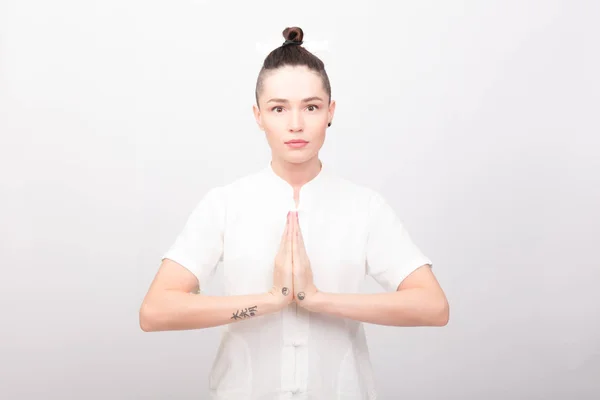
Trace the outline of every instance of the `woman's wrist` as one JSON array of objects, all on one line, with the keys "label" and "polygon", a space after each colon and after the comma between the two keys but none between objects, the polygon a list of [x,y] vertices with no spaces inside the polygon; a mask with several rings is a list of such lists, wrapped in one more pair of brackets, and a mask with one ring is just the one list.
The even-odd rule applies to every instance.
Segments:
[{"label": "woman's wrist", "polygon": [[298,302],[300,306],[301,306],[309,311],[314,312],[321,312],[326,305],[327,297],[326,293],[320,292],[321,291],[316,291],[309,294],[306,294],[304,299]]},{"label": "woman's wrist", "polygon": [[[286,307],[291,302],[292,294],[287,291],[283,289],[274,288],[266,294],[267,298],[267,302],[273,310],[273,312],[279,311]],[[284,296],[283,292],[288,292]]]}]

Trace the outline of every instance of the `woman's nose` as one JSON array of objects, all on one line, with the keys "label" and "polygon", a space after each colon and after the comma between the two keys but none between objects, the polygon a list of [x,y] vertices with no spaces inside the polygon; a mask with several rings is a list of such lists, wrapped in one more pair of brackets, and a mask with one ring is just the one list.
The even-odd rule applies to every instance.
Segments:
[{"label": "woman's nose", "polygon": [[300,112],[292,112],[290,118],[289,127],[291,131],[297,131],[302,130],[303,126],[303,121]]}]

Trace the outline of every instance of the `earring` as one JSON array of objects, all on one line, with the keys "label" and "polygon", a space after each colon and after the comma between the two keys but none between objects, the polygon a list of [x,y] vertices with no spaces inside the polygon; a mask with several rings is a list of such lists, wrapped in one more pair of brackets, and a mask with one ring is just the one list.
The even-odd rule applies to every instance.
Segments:
[{"label": "earring", "polygon": [[329,122],[328,125],[329,128],[331,126],[331,122]]}]

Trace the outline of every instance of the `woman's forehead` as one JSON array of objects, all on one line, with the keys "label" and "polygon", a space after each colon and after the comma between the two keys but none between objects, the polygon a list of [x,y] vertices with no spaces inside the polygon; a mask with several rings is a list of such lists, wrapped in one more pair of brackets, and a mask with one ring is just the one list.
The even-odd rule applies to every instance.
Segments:
[{"label": "woman's forehead", "polygon": [[264,93],[265,98],[283,98],[291,101],[304,99],[305,98],[315,96],[323,97],[325,93],[320,76],[316,73],[305,67],[285,67],[274,71],[265,78],[264,85]]}]

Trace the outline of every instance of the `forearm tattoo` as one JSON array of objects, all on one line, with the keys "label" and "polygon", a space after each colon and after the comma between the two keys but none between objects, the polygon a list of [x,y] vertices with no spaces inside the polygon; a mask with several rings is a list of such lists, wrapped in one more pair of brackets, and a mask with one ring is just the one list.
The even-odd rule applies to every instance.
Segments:
[{"label": "forearm tattoo", "polygon": [[287,287],[283,287],[282,290],[282,294],[285,296],[287,296],[289,292],[289,289]]},{"label": "forearm tattoo", "polygon": [[305,293],[303,292],[299,292],[297,295],[297,296],[299,300],[303,300],[305,297]]},{"label": "forearm tattoo", "polygon": [[246,309],[236,311],[231,318],[231,319],[235,320],[247,318],[255,316],[257,311],[257,306],[251,306],[253,307],[245,308]]}]

